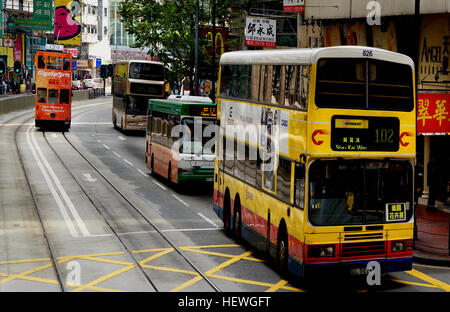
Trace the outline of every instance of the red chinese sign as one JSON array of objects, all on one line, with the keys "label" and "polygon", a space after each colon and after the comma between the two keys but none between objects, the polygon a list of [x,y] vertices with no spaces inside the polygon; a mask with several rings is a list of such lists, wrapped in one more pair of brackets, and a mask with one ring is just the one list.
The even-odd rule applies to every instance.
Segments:
[{"label": "red chinese sign", "polygon": [[417,93],[417,134],[430,133],[450,133],[450,94],[437,94]]},{"label": "red chinese sign", "polygon": [[304,12],[305,9],[304,0],[283,0],[283,12],[288,13],[300,13]]}]

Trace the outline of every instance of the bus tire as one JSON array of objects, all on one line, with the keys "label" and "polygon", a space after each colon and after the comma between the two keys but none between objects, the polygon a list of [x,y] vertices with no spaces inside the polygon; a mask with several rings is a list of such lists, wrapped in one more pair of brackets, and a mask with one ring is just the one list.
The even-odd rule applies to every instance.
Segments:
[{"label": "bus tire", "polygon": [[241,213],[241,205],[239,195],[237,195],[235,201],[234,205],[233,224],[233,234],[235,238],[235,239],[239,240],[241,237],[242,222],[241,219],[242,214]]},{"label": "bus tire", "polygon": [[288,247],[288,237],[286,227],[284,223],[284,222],[280,224],[278,235],[277,244],[276,264],[277,268],[281,274],[281,275],[285,277],[287,275],[288,271],[288,254],[289,256]]},{"label": "bus tire", "polygon": [[231,202],[230,197],[228,189],[225,194],[224,201],[223,214],[223,218],[225,235],[228,237],[232,237],[231,222]]}]

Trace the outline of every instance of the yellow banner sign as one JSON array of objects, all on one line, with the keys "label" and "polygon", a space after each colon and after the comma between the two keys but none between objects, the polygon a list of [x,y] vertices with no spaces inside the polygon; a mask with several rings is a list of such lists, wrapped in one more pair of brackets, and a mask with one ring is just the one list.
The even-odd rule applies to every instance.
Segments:
[{"label": "yellow banner sign", "polygon": [[81,0],[55,0],[55,22],[54,33],[56,40],[58,44],[71,45],[81,45]]}]

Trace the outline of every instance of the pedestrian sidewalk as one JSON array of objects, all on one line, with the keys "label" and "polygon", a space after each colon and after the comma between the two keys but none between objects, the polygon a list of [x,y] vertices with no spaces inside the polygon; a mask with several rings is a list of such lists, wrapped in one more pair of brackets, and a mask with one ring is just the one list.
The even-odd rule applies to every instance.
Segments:
[{"label": "pedestrian sidewalk", "polygon": [[450,266],[449,239],[450,234],[449,230],[450,222],[450,207],[440,207],[431,209],[427,209],[426,205],[418,204],[416,207],[416,225],[417,229],[415,243],[415,247],[412,261],[424,264]]}]

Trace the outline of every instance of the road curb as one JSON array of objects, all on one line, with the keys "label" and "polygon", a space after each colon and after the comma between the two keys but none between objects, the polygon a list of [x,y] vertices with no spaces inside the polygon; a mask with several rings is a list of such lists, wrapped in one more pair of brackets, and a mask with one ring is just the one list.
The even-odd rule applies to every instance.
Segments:
[{"label": "road curb", "polygon": [[413,256],[413,261],[414,263],[431,265],[447,267],[450,267],[450,259],[448,260],[449,259],[432,258],[420,256]]}]

